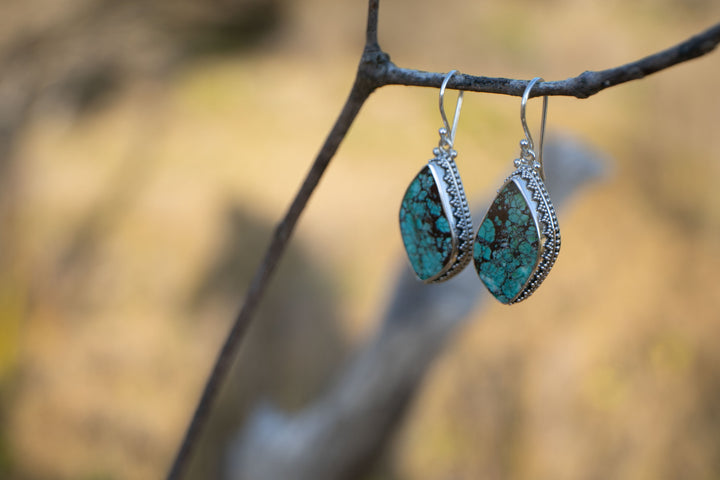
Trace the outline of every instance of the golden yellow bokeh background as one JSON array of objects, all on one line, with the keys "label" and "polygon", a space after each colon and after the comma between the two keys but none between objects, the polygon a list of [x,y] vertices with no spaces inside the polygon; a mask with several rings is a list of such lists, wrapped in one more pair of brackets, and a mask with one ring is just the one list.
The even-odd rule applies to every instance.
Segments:
[{"label": "golden yellow bokeh background", "polygon": [[[340,109],[351,86],[364,39],[365,2],[269,1],[277,18],[251,41],[193,52],[160,73],[144,67],[119,73],[113,92],[87,109],[69,108],[70,101],[41,96],[14,137],[12,189],[2,195],[6,222],[0,293],[0,477],[15,479],[150,479],[164,476],[209,370],[275,222],[279,221]],[[551,98],[548,131],[578,137],[609,158],[603,178],[581,190],[560,213],[564,248],[550,277],[530,300],[509,308],[494,304],[477,311],[432,369],[375,479],[712,479],[720,477],[720,247],[720,152],[720,51],[652,76],[604,91],[589,99]],[[237,385],[219,411],[236,429],[257,400],[266,397],[288,410],[307,404],[375,330],[403,259],[396,214],[406,185],[432,153],[440,123],[435,89],[391,86],[375,91],[363,108],[306,210],[238,364]],[[380,7],[379,43],[399,66],[442,72],[454,69],[480,75],[555,80],[632,61],[683,40],[720,20],[720,4],[712,1],[432,1],[382,0]],[[488,198],[511,168],[521,133],[517,97],[467,93],[457,135],[458,163],[470,199]],[[106,1],[7,1],[0,8],[5,28],[0,44],[7,52],[28,30],[49,31],[79,11],[88,18],[74,27],[92,29],[94,13],[113,9]],[[143,30],[131,23],[88,34],[98,45],[83,44],[76,55]],[[59,63],[52,50],[29,50],[40,65]],[[50,89],[63,68],[57,67],[38,83]],[[192,19],[209,7],[182,0]],[[196,478],[216,478],[209,459]],[[200,450],[210,457],[223,446],[217,442]],[[130,49],[127,58],[148,54]]]}]

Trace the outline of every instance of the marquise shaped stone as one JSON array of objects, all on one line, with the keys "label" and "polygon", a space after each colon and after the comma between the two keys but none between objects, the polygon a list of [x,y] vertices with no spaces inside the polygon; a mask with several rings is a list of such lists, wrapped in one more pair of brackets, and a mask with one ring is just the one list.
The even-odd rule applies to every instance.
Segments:
[{"label": "marquise shaped stone", "polygon": [[431,281],[441,275],[452,261],[454,249],[451,223],[444,208],[438,184],[429,166],[425,166],[411,182],[402,200],[399,217],[401,234],[410,263],[419,279],[426,281]]},{"label": "marquise shaped stone", "polygon": [[490,292],[501,302],[505,304],[511,303],[523,292],[539,262],[541,246],[539,228],[533,216],[530,205],[515,181],[511,180],[502,187],[481,224],[474,243],[473,256],[477,273]]}]

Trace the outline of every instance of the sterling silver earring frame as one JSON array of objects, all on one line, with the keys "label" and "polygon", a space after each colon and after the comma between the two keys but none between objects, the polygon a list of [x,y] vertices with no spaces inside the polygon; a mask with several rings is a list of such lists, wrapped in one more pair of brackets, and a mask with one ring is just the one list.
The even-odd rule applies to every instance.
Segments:
[{"label": "sterling silver earring frame", "polygon": [[534,293],[547,276],[558,256],[561,242],[556,213],[545,185],[542,153],[547,112],[548,97],[544,95],[539,146],[537,152],[526,121],[525,111],[530,92],[537,82],[543,81],[539,76],[528,83],[521,100],[521,122],[526,137],[520,142],[520,157],[514,160],[516,169],[505,181],[483,220],[475,238],[473,256],[476,270],[480,278],[493,296],[503,304],[512,304],[520,302]]},{"label": "sterling silver earring frame", "polygon": [[448,82],[458,71],[452,70],[445,77],[440,89],[439,106],[443,127],[439,129],[440,139],[438,146],[433,150],[434,156],[416,176],[407,189],[402,201],[399,214],[400,228],[402,238],[409,261],[417,277],[425,283],[439,283],[451,278],[462,270],[471,260],[472,237],[473,233],[472,222],[464,189],[455,162],[457,153],[453,146],[464,92],[460,90],[451,129],[446,115],[444,105],[444,94]]}]

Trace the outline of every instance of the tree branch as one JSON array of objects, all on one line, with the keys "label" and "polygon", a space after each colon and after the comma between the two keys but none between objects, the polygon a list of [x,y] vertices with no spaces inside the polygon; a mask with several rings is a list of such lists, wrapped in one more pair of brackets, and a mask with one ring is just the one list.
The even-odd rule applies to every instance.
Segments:
[{"label": "tree branch", "polygon": [[372,91],[367,83],[358,76],[352,88],[349,96],[339,116],[324,143],[304,181],[282,220],[275,229],[268,248],[250,283],[243,305],[235,320],[226,340],[219,353],[178,453],[167,478],[177,480],[182,477],[217,394],[227,375],[241,343],[266,289],[270,279],[288,243],[291,234],[310,197],[365,101]]},{"label": "tree branch", "polygon": [[[170,480],[181,478],[219,390],[226,376],[279,260],[282,256],[297,222],[309,199],[363,104],[375,89],[387,85],[400,85],[434,87],[439,88],[445,74],[427,72],[397,67],[390,60],[390,56],[381,50],[377,38],[379,0],[369,0],[366,42],[351,92],[341,112],[293,201],[276,229],[263,259],[256,271],[245,297],[244,303],[217,358],[200,400],[168,476]],[[610,87],[643,77],[708,53],[720,43],[720,23],[702,33],[666,50],[622,66],[597,72],[587,71],[576,77],[565,80],[539,83],[533,90],[531,96],[558,95],[586,98]],[[448,88],[480,92],[521,96],[527,84],[525,80],[465,75],[454,75],[448,84]]]},{"label": "tree branch", "polygon": [[[607,88],[630,81],[640,79],[683,62],[705,55],[715,49],[720,42],[720,23],[705,31],[667,49],[630,63],[617,67],[599,71],[586,71],[578,76],[564,80],[538,83],[529,96],[534,97],[547,95],[558,96],[571,96],[582,99],[587,98]],[[524,80],[455,74],[448,83],[447,88],[488,93],[522,96],[529,81]],[[378,86],[391,85],[421,86],[439,88],[446,74],[421,71],[397,67],[388,58],[387,62],[379,69],[370,72]]]},{"label": "tree branch", "polygon": [[366,39],[365,50],[369,47],[379,49],[378,39],[377,36],[378,22],[379,0],[369,0],[368,15],[366,31]]}]

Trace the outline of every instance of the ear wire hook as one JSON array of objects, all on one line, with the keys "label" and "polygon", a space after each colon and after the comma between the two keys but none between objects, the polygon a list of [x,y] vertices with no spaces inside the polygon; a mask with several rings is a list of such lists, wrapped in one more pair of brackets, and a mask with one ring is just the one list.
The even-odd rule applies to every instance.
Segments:
[{"label": "ear wire hook", "polygon": [[452,128],[449,127],[449,123],[445,112],[444,103],[444,95],[447,84],[454,74],[459,73],[457,70],[451,70],[444,79],[441,85],[439,96],[439,107],[441,116],[444,126],[444,132],[440,131],[441,139],[441,148],[446,146],[451,149],[452,149],[454,142],[455,135],[462,103],[464,91],[460,89],[454,114]]},{"label": "ear wire hook", "polygon": [[542,160],[544,138],[546,118],[547,114],[548,96],[543,96],[543,106],[541,123],[539,148],[537,155],[534,149],[534,143],[527,124],[526,117],[526,106],[529,96],[531,90],[537,82],[545,81],[540,77],[534,77],[528,84],[521,99],[521,121],[526,139],[520,142],[521,146],[521,155],[523,159],[537,162],[537,166],[539,170],[540,176],[544,181],[544,170]]}]

